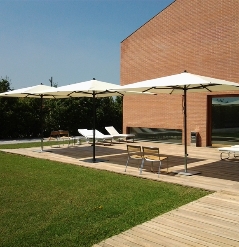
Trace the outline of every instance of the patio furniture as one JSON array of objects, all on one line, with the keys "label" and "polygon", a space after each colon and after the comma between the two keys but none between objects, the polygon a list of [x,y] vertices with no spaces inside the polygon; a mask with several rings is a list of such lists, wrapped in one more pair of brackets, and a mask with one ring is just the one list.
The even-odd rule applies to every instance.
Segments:
[{"label": "patio furniture", "polygon": [[85,142],[86,138],[85,137],[81,135],[82,136],[72,136],[71,139],[73,140],[72,145],[81,145],[84,140]]},{"label": "patio furniture", "polygon": [[59,141],[63,140],[61,141],[63,141],[63,145],[64,145],[64,141],[66,141],[67,139],[68,143],[68,148],[70,144],[70,142],[72,139],[72,137],[70,137],[69,132],[68,130],[59,130]]},{"label": "patio furniture", "polygon": [[[109,143],[108,141],[110,141],[110,144],[112,144],[113,136],[109,135],[105,135],[97,130],[95,130],[95,141],[98,142]],[[78,129],[78,131],[81,135],[85,137],[87,142],[90,143],[93,138],[93,130],[83,129]]]},{"label": "patio furniture", "polygon": [[[46,139],[49,141],[54,141],[58,142],[58,147],[60,147],[59,138],[59,131],[58,130],[56,131],[51,131],[50,136]],[[53,147],[53,145],[50,146]]]},{"label": "patio furniture", "polygon": [[[220,155],[221,160],[228,159],[230,158],[231,152],[234,156],[234,158],[239,157],[235,154],[238,153],[239,153],[239,145],[234,145],[232,146],[219,148],[217,149],[221,152]],[[223,154],[227,154],[227,157],[225,158],[223,158]]]},{"label": "patio furniture", "polygon": [[124,138],[127,142],[127,139],[133,139],[133,143],[134,141],[135,134],[121,134],[112,126],[107,126],[109,127],[105,127],[105,128],[109,134],[113,136],[113,138],[118,139],[118,141],[124,140]]},{"label": "patio furniture", "polygon": [[168,157],[164,156],[161,156],[159,151],[159,147],[147,147],[143,146],[142,148],[143,154],[143,159],[141,165],[140,174],[142,174],[142,170],[144,165],[144,162],[147,161],[151,162],[151,171],[153,171],[153,163],[155,162],[159,162],[158,175],[159,176],[162,163],[163,160],[167,159],[167,173],[168,171]]},{"label": "patio furniture", "polygon": [[127,148],[128,156],[126,164],[125,171],[125,173],[130,159],[142,160],[140,161],[142,162],[143,157],[141,149],[141,146],[133,145],[127,145]]}]

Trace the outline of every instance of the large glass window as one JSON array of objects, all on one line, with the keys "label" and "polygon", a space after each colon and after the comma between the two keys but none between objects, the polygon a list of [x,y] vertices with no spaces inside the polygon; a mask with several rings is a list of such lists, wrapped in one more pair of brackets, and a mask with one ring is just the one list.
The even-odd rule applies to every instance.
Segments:
[{"label": "large glass window", "polygon": [[239,145],[239,97],[220,97],[218,98],[212,98],[212,144],[213,146],[230,145]]},{"label": "large glass window", "polygon": [[131,127],[129,132],[135,134],[135,138],[141,141],[161,142],[168,143],[177,143],[181,144],[182,142],[182,130],[176,129],[170,129],[156,128],[136,127]]}]

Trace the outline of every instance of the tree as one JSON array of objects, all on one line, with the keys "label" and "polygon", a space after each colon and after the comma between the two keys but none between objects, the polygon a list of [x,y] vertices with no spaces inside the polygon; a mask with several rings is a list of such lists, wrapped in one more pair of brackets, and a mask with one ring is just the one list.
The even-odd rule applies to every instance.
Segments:
[{"label": "tree", "polygon": [[[47,136],[52,130],[56,130],[60,129],[65,130],[69,130],[71,135],[78,135],[78,129],[83,128],[92,129],[93,123],[93,103],[92,98],[85,97],[77,98],[57,99],[46,100],[43,107],[45,114],[45,125],[44,129]],[[122,130],[122,97],[118,97],[115,99],[111,97],[104,98],[96,98],[96,129],[104,133],[106,132],[105,127],[106,126],[112,125],[120,131]]]},{"label": "tree", "polygon": [[[92,129],[93,123],[93,101],[91,97],[84,97],[80,98],[52,99],[43,99],[43,122],[44,136],[48,136],[52,130],[69,130],[71,135],[79,135],[78,129],[83,128]],[[5,138],[24,138],[39,137],[41,130],[41,122],[39,118],[40,106],[40,99],[36,98],[20,98],[2,97],[0,100],[0,139]],[[96,129],[104,133],[106,133],[105,127],[111,125],[115,127],[118,131],[122,132],[122,97],[108,97],[104,98],[96,98]],[[9,80],[6,76],[6,79],[0,79],[0,92],[12,91]]]},{"label": "tree", "polygon": [[0,93],[12,90],[10,86],[10,82],[8,77],[4,78],[6,79],[1,78],[0,83]]},{"label": "tree", "polygon": [[[13,109],[16,102],[16,99],[5,98],[1,97],[0,100],[0,136],[1,138],[5,138],[10,134],[9,132],[12,120],[13,121],[14,121],[13,116],[14,111]],[[0,83],[0,90],[1,94],[3,92],[9,91],[11,90],[9,78],[7,76],[5,79],[1,78]]]}]

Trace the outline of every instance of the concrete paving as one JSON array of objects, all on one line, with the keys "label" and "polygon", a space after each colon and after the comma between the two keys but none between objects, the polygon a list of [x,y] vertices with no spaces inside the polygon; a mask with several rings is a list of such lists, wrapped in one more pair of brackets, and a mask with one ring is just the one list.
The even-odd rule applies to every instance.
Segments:
[{"label": "concrete paving", "polygon": [[40,142],[41,139],[39,138],[32,138],[27,139],[10,139],[12,140],[6,139],[0,139],[0,144],[12,144],[23,143],[36,142]]}]

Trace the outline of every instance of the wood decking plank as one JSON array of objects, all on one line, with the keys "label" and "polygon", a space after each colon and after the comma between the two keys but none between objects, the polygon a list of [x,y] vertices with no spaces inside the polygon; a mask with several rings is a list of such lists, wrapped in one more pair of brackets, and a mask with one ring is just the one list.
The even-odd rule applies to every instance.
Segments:
[{"label": "wood decking plank", "polygon": [[[123,232],[121,235],[121,237],[128,240],[132,242],[132,245],[130,246],[134,247],[141,246],[139,247],[144,246],[142,247],[150,246],[154,247],[150,241],[143,239],[134,234],[129,230],[130,231]],[[157,244],[156,246],[165,246],[163,245]]]},{"label": "wood decking plank", "polygon": [[196,210],[195,206],[194,208],[190,208],[190,210],[180,209],[182,210],[178,211],[177,215],[186,215],[192,219],[198,220],[199,219],[200,219],[199,222],[203,221],[204,222],[215,226],[222,227],[222,228],[225,227],[226,229],[230,229],[232,231],[238,232],[239,234],[239,223],[235,221],[231,221],[227,220],[227,218],[220,217],[220,215],[216,215],[216,214],[215,210],[213,213],[214,213],[213,215],[207,214],[202,210],[203,211],[196,211]]},{"label": "wood decking plank", "polygon": [[[141,225],[142,226],[138,226],[132,229],[132,234],[134,234],[140,237],[148,240],[155,244],[156,244],[177,245],[178,247],[188,245],[188,246],[192,246],[192,243],[183,239],[177,238],[167,233],[160,231],[153,231],[153,230]],[[197,243],[193,243],[195,244]],[[193,245],[195,246],[197,245]]]},{"label": "wood decking plank", "polygon": [[182,208],[181,211],[185,210],[186,211],[188,212],[189,211],[193,212],[195,214],[201,215],[203,216],[210,217],[214,220],[220,219],[222,221],[227,221],[231,223],[236,226],[237,225],[239,225],[239,214],[233,214],[230,212],[229,214],[228,210],[223,211],[225,212],[215,210],[215,208],[208,208],[202,207],[199,205],[195,205],[187,208]]},{"label": "wood decking plank", "polygon": [[126,246],[130,247],[133,246],[131,241],[129,241],[121,237],[121,234],[114,236],[111,238],[113,239],[119,243],[120,245],[121,243],[124,244]]},{"label": "wood decking plank", "polygon": [[[203,228],[201,224],[196,224],[195,221],[193,225],[192,223],[183,220],[179,221],[177,217],[173,218],[175,217],[170,218],[166,216],[162,216],[162,219],[160,219],[162,229],[167,228],[171,229],[172,234],[177,231],[180,232],[185,235],[193,236],[197,235],[197,238],[201,238],[205,239],[209,243],[214,244],[218,246],[238,246],[239,242],[238,241],[233,239],[229,239],[227,236],[223,236],[214,231],[212,231],[204,226]],[[151,227],[155,227],[153,221]],[[156,220],[156,223],[158,223],[158,220]]]},{"label": "wood decking plank", "polygon": [[113,247],[113,246],[104,242],[101,242],[96,245],[91,246],[93,247]]},{"label": "wood decking plank", "polygon": [[[157,242],[153,242],[147,239],[147,234],[144,233],[143,235],[138,233],[137,232],[137,231],[131,229],[131,230],[124,233],[123,234],[136,240],[137,240],[137,243],[142,245],[143,246],[157,247],[158,246],[177,246],[181,247],[180,243],[174,241],[174,240],[163,237],[165,236],[158,235]],[[186,246],[191,246],[189,245],[183,245]]]},{"label": "wood decking plank", "polygon": [[208,245],[206,241],[202,238],[198,238],[197,236],[193,235],[185,235],[184,232],[177,231],[177,229],[175,229],[164,227],[158,228],[154,227],[153,228],[151,224],[145,224],[137,227],[145,229],[146,232],[153,232],[161,237],[162,236],[166,237],[166,238],[171,240],[170,245],[173,241],[177,242],[177,246],[185,246],[185,244],[187,244],[193,246],[204,246],[207,244],[207,246],[213,247],[217,247],[218,246],[214,244],[210,244]]},{"label": "wood decking plank", "polygon": [[197,204],[207,205],[216,207],[218,210],[222,209],[229,209],[236,212],[238,211],[239,203],[239,201],[231,200],[224,200],[221,198],[215,197],[213,198],[205,198],[205,199],[198,202]]},{"label": "wood decking plank", "polygon": [[176,211],[178,212],[174,212],[172,215],[168,215],[164,217],[164,220],[170,219],[182,223],[183,225],[187,225],[191,227],[194,227],[194,229],[202,228],[211,233],[217,235],[237,241],[238,241],[238,232],[233,231],[229,230],[225,227],[222,227],[210,224],[210,223],[202,221],[200,221],[200,217],[193,217],[188,215],[184,213],[183,214],[179,211]]},{"label": "wood decking plank", "polygon": [[[227,201],[234,201],[238,203],[239,197],[239,190],[238,191],[230,190],[221,190],[214,193],[211,193],[210,198],[215,198]],[[232,186],[237,184],[233,183]],[[239,189],[239,185],[238,188]]]},{"label": "wood decking plank", "polygon": [[[176,222],[172,220],[170,224],[168,224],[170,221],[165,222],[165,221],[161,224],[156,223],[151,221],[147,226],[148,227],[156,230],[157,231],[166,231],[171,235],[176,235],[180,234],[182,237],[187,239],[188,237],[197,239],[202,241],[202,243],[204,242],[208,246],[215,246],[217,247],[220,242],[220,246],[228,247],[228,241],[225,241],[225,238],[217,237],[209,233],[201,231],[201,229],[200,228],[194,229],[191,228],[186,225],[174,223]],[[234,241],[230,241],[232,242],[232,246],[234,246]]]},{"label": "wood decking plank", "polygon": [[124,241],[117,241],[117,239],[112,237],[113,238],[108,238],[107,240],[103,241],[104,244],[108,244],[109,246],[116,247],[130,247],[130,245],[126,245],[126,244],[122,242]]}]

